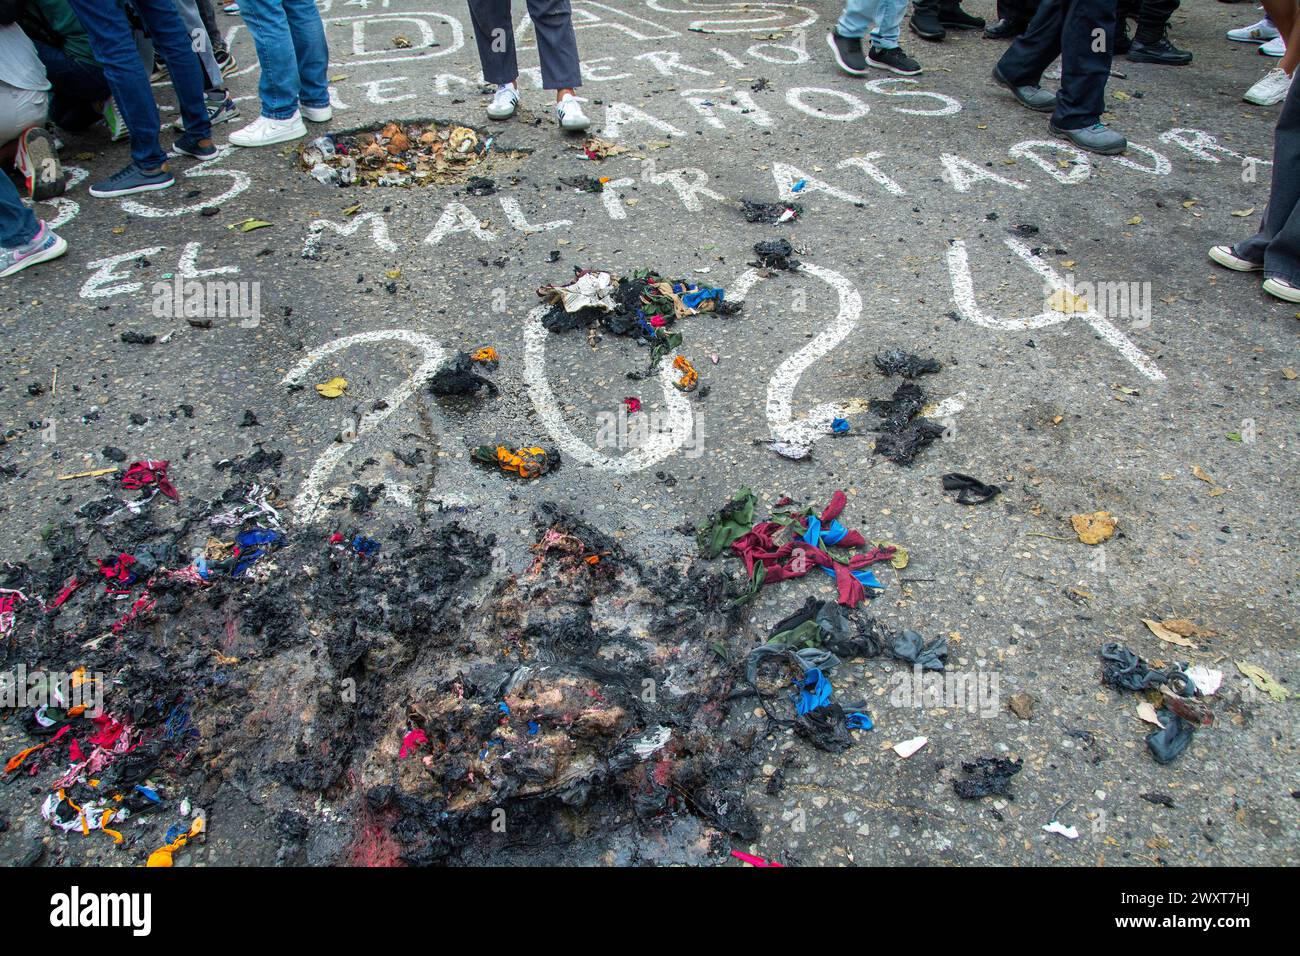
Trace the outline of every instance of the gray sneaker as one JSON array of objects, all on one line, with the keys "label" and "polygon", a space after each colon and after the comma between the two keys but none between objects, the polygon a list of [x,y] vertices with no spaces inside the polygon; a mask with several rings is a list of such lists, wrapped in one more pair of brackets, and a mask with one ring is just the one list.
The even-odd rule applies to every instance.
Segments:
[{"label": "gray sneaker", "polygon": [[1017,100],[1024,106],[1029,109],[1040,112],[1054,112],[1056,105],[1056,95],[1035,85],[1029,85],[1017,86],[1007,79],[1001,72],[999,67],[995,65],[992,71],[992,77],[995,82],[1008,89]]},{"label": "gray sneaker", "polygon": [[32,265],[59,257],[67,251],[67,242],[52,231],[44,221],[40,221],[37,234],[26,244],[12,248],[0,247],[0,277],[7,277]]},{"label": "gray sneaker", "polygon": [[1061,129],[1049,120],[1049,129],[1055,135],[1067,139],[1075,145],[1084,150],[1104,155],[1112,155],[1124,153],[1127,148],[1127,139],[1100,123],[1079,129],[1069,130]]}]

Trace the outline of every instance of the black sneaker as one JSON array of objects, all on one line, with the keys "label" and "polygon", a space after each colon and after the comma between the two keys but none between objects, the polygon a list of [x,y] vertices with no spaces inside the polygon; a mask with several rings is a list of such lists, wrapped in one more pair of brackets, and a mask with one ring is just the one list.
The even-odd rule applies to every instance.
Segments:
[{"label": "black sneaker", "polygon": [[1164,65],[1187,65],[1193,60],[1193,54],[1189,51],[1182,50],[1173,45],[1165,36],[1152,43],[1144,43],[1138,40],[1133,40],[1127,54],[1129,61],[1152,63]]},{"label": "black sneaker", "polygon": [[942,41],[946,36],[946,32],[939,20],[938,13],[928,10],[914,10],[913,14],[909,21],[909,29],[915,34],[925,40],[935,42]]},{"label": "black sneaker", "polygon": [[868,51],[866,61],[871,67],[886,70],[900,75],[909,76],[919,74],[922,69],[918,61],[908,56],[899,48],[882,48],[873,44]]},{"label": "black sneaker", "polygon": [[833,28],[827,35],[827,42],[839,67],[846,73],[859,76],[868,74],[868,63],[863,51],[863,46],[861,38],[842,37]]},{"label": "black sneaker", "polygon": [[939,14],[939,22],[944,27],[954,29],[983,30],[987,24],[984,18],[971,15],[964,11],[956,2],[942,5]]}]

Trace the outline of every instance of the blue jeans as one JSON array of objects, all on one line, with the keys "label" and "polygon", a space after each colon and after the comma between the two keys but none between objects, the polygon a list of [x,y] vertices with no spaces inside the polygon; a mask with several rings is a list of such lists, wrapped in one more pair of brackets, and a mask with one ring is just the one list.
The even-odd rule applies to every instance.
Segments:
[{"label": "blue jeans", "polygon": [[[149,72],[141,60],[120,0],[67,0],[85,29],[96,60],[100,63],[119,112],[129,129],[133,162],[141,169],[156,170],[167,158],[159,142],[160,117],[149,80]],[[169,69],[187,134],[196,139],[211,138],[211,125],[207,115],[202,72],[191,45],[192,40],[170,0],[132,0],[132,4],[148,30],[154,47]]]},{"label": "blue jeans", "polygon": [[0,247],[12,248],[24,245],[31,241],[39,230],[39,224],[31,210],[23,203],[16,189],[8,176],[0,171]]},{"label": "blue jeans", "polygon": [[870,43],[885,50],[899,47],[900,27],[907,8],[907,0],[847,0],[836,29],[840,36],[862,39],[870,29]]},{"label": "blue jeans", "polygon": [[101,113],[94,103],[106,100],[112,95],[99,65],[89,64],[67,55],[64,51],[44,43],[38,39],[32,39],[38,55],[45,68],[52,90],[50,118],[57,126],[70,131],[82,131],[100,119]]},{"label": "blue jeans", "polygon": [[253,38],[260,66],[259,92],[262,116],[285,120],[297,113],[300,103],[309,107],[326,107],[330,102],[327,82],[328,52],[323,24],[314,0],[240,0],[240,13]]}]

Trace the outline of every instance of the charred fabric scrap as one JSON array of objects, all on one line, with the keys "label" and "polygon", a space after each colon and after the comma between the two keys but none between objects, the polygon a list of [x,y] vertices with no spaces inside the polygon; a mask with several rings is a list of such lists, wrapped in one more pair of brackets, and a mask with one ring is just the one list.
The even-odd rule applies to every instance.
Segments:
[{"label": "charred fabric scrap", "polygon": [[1121,644],[1106,643],[1100,649],[1103,685],[1147,694],[1154,704],[1163,705],[1156,713],[1161,727],[1147,735],[1146,742],[1153,758],[1161,765],[1176,760],[1189,746],[1197,728],[1210,726],[1213,722],[1213,713],[1200,694],[1185,664],[1173,663],[1162,669],[1153,668],[1148,662]]},{"label": "charred fabric scrap", "polygon": [[745,487],[697,529],[697,543],[704,558],[715,559],[728,550],[743,560],[747,583],[734,591],[733,606],[749,602],[763,586],[803,576],[816,567],[836,580],[838,601],[822,601],[810,596],[801,608],[777,623],[766,642],[750,651],[745,661],[745,679],[751,693],[759,698],[769,723],[791,728],[819,748],[834,753],[852,746],[851,730],[870,730],[874,724],[861,703],[842,704],[834,700],[830,674],[844,659],[874,657],[886,652],[923,669],[943,670],[948,641],[944,636],[927,643],[914,631],[893,632],[872,618],[856,615],[853,610],[883,588],[868,566],[894,557],[895,545],[868,542],[858,531],[846,529],[838,520],[848,500],[842,491],[836,491],[825,509],[797,508],[787,497],[779,500],[771,520],[754,523],[755,495]]},{"label": "charred fabric scrap", "polygon": [[[733,692],[744,678],[738,615],[722,575],[643,567],[613,540],[550,506],[538,512],[530,565],[520,572],[491,579],[495,540],[456,522],[394,527],[372,537],[356,527],[290,524],[271,485],[235,484],[219,501],[173,500],[159,490],[166,463],[155,463],[135,500],[107,493],[45,536],[46,553],[0,571],[0,588],[15,596],[10,664],[104,676],[104,713],[96,718],[60,704],[5,714],[28,740],[9,759],[5,777],[40,786],[42,797],[27,807],[30,786],[3,788],[7,816],[40,811],[91,857],[118,849],[135,863],[181,855],[211,827],[276,833],[263,850],[278,862],[431,863],[452,858],[493,860],[492,812],[504,809],[515,841],[549,828],[567,805],[647,829],[687,816],[708,821],[719,853],[727,835],[752,841],[759,827],[739,795],[757,768],[753,726],[731,739],[723,731]],[[344,826],[321,827],[310,822],[324,803]],[[181,802],[203,808],[174,828]]]},{"label": "charred fabric scrap", "polygon": [[924,391],[914,379],[921,375],[935,373],[941,368],[937,360],[925,358],[892,348],[873,357],[875,366],[885,376],[902,376],[906,380],[895,389],[890,399],[873,399],[869,404],[870,410],[884,420],[875,430],[880,433],[873,450],[895,463],[906,466],[913,464],[918,453],[944,434],[944,426],[920,415],[928,400]]},{"label": "charred fabric scrap", "polygon": [[[651,352],[647,370],[627,373],[629,379],[643,379],[653,373],[662,359],[683,346],[683,334],[675,329],[679,320],[704,314],[731,316],[741,311],[741,303],[726,301],[724,289],[668,279],[649,269],[636,270],[630,277],[619,277],[608,271],[576,269],[574,279],[566,284],[541,286],[536,293],[551,308],[542,316],[542,323],[550,333],[560,333],[597,324],[609,334],[631,337],[639,343],[650,346]],[[675,384],[680,391],[693,392],[700,384],[695,364],[680,353],[672,361],[678,375]]]}]

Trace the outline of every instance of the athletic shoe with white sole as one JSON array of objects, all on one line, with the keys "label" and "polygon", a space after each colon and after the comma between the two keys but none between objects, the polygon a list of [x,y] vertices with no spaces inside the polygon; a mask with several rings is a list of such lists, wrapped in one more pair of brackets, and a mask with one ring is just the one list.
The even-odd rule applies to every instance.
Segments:
[{"label": "athletic shoe with white sole", "polygon": [[227,15],[237,16],[240,12],[240,10],[238,2],[227,2],[222,5],[222,12]]},{"label": "athletic shoe with white sole", "polygon": [[40,221],[38,231],[35,237],[24,245],[12,248],[0,247],[0,277],[7,277],[32,265],[59,257],[66,252],[67,242],[52,231],[44,221]]},{"label": "athletic shoe with white sole", "polygon": [[303,119],[310,122],[317,123],[325,123],[330,121],[333,115],[332,110],[332,105],[328,103],[321,107],[314,107],[300,104],[300,112]]},{"label": "athletic shoe with white sole", "polygon": [[1261,43],[1279,37],[1279,32],[1270,19],[1266,16],[1255,24],[1227,31],[1227,38],[1232,41]]},{"label": "athletic shoe with white sole", "polygon": [[1271,277],[1264,280],[1262,287],[1264,291],[1278,299],[1291,303],[1300,303],[1300,287],[1283,279],[1275,277]]},{"label": "athletic shoe with white sole", "polygon": [[1232,270],[1242,272],[1257,272],[1263,269],[1262,263],[1258,263],[1247,260],[1236,255],[1232,246],[1228,245],[1217,245],[1210,248],[1208,255],[1215,263]]},{"label": "athletic shoe with white sole", "polygon": [[[206,101],[206,108],[210,124],[214,126],[231,120],[238,116],[239,111],[232,95],[228,93],[222,94],[218,92],[215,96],[209,95]],[[170,124],[174,130],[184,130],[184,118],[179,118]]]},{"label": "athletic shoe with white sole", "polygon": [[920,63],[903,52],[900,47],[884,48],[872,44],[869,48],[866,55],[866,61],[869,66],[878,69],[882,69],[899,75],[910,76],[920,74],[922,69]]},{"label": "athletic shoe with white sole", "polygon": [[27,194],[32,200],[41,201],[62,195],[66,189],[67,178],[60,161],[54,141],[47,131],[39,127],[33,127],[20,134],[16,155],[16,167],[24,178]]},{"label": "athletic shoe with white sole", "polygon": [[111,97],[105,101],[101,111],[104,122],[108,130],[111,142],[116,142],[127,138],[130,134],[129,129],[116,106],[114,101]]},{"label": "athletic shoe with white sole", "polygon": [[222,50],[214,52],[214,57],[219,67],[222,77],[228,77],[238,70],[238,64],[234,56],[227,50]]},{"label": "athletic shoe with white sole", "polygon": [[495,120],[506,120],[515,114],[519,103],[518,91],[513,84],[499,85],[486,111],[489,118]]},{"label": "athletic shoe with white sole", "polygon": [[571,93],[566,93],[562,99],[556,104],[556,112],[560,127],[566,131],[584,131],[590,126],[590,120],[583,111],[581,104],[584,100]]},{"label": "athletic shoe with white sole", "polygon": [[182,133],[173,143],[171,147],[170,156],[183,155],[202,160],[213,159],[218,153],[218,149],[209,139],[206,146],[202,145],[198,139]]},{"label": "athletic shoe with white sole", "polygon": [[870,74],[861,37],[845,37],[838,34],[837,30],[833,29],[827,35],[827,42],[840,69],[846,73],[857,76],[864,76]]},{"label": "athletic shoe with white sole", "polygon": [[284,119],[277,119],[261,116],[246,126],[230,134],[228,142],[233,145],[252,148],[273,145],[305,137],[307,132],[300,113],[296,111],[291,117]]},{"label": "athletic shoe with white sole", "polygon": [[1263,106],[1271,106],[1282,102],[1286,97],[1292,81],[1292,77],[1287,75],[1282,69],[1278,68],[1270,71],[1244,94],[1243,99],[1247,102]]},{"label": "athletic shoe with white sole", "polygon": [[1259,48],[1259,53],[1263,55],[1280,58],[1285,54],[1286,48],[1285,39],[1279,35],[1273,39],[1263,44]]},{"label": "athletic shoe with white sole", "polygon": [[162,167],[153,172],[146,172],[132,163],[107,179],[89,186],[89,195],[98,198],[111,198],[143,192],[160,190],[172,186],[175,182],[173,175]]}]

